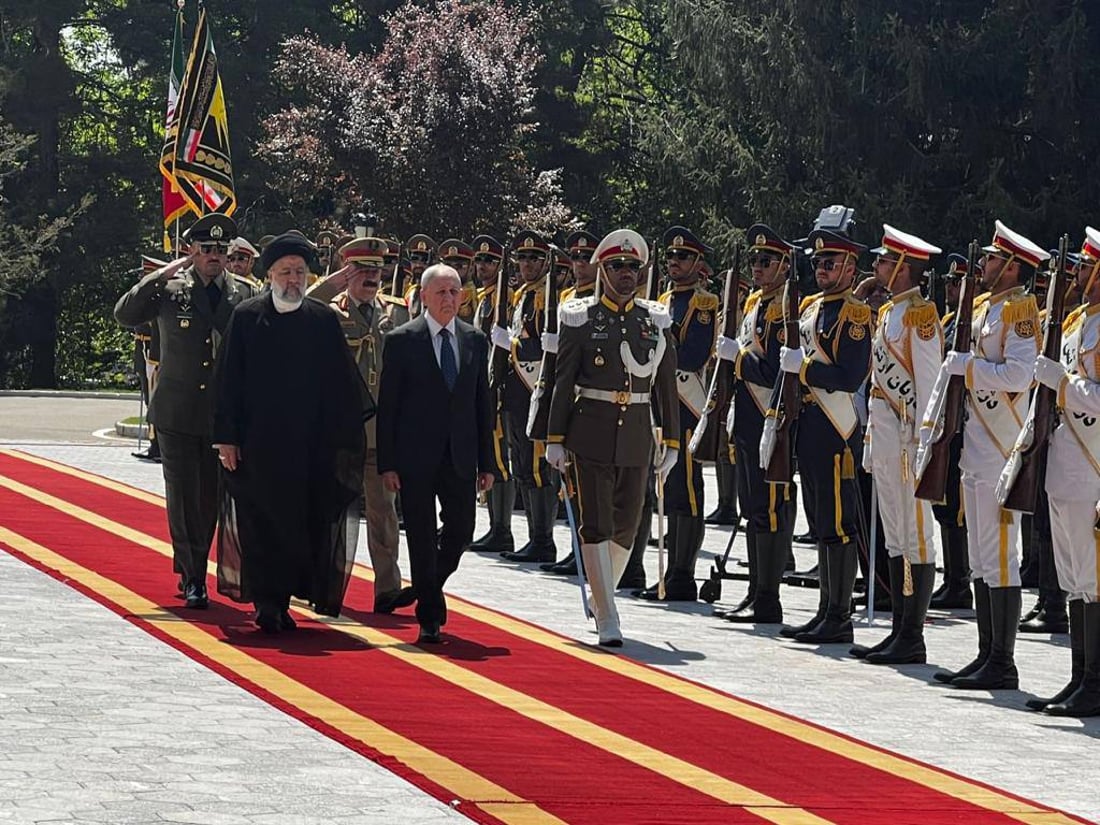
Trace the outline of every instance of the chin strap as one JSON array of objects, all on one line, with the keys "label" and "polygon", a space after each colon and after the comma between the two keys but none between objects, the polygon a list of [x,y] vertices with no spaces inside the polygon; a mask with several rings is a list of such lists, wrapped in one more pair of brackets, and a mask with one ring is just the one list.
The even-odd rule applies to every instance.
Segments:
[{"label": "chin strap", "polygon": [[887,292],[893,293],[893,286],[902,266],[905,262],[906,254],[905,252],[901,252],[887,282],[886,287]]}]

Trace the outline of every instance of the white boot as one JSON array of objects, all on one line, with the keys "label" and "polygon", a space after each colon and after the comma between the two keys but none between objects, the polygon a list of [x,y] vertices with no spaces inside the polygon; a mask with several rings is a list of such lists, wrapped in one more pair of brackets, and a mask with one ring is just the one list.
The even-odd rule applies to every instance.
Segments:
[{"label": "white boot", "polygon": [[612,541],[607,543],[609,544],[609,549],[611,569],[611,581],[613,586],[617,586],[622,577],[631,555],[631,550]]},{"label": "white boot", "polygon": [[598,544],[583,544],[581,548],[585,571],[590,590],[592,608],[596,621],[600,646],[617,647],[622,646],[622,641],[617,610],[614,600],[614,585],[616,580],[612,576],[612,568],[610,542],[602,542]]}]

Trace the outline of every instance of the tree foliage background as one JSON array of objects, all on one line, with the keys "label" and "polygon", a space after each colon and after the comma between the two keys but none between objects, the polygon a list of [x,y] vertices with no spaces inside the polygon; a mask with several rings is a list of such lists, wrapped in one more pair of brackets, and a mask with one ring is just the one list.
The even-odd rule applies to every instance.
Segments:
[{"label": "tree foliage background", "polygon": [[[482,229],[505,235],[518,223],[534,222],[547,231],[584,223],[599,231],[627,224],[651,237],[673,221],[696,227],[716,248],[715,265],[720,267],[748,223],[762,219],[790,237],[801,236],[821,207],[840,202],[857,208],[861,241],[873,241],[886,220],[952,249],[989,234],[994,216],[1048,246],[1065,230],[1077,241],[1097,210],[1100,123],[1096,111],[1100,8],[1083,0],[861,0],[419,0],[294,0],[206,0],[226,89],[240,209],[236,216],[245,235],[346,225],[349,213],[369,204],[396,234],[468,235]],[[174,2],[166,0],[0,0],[0,387],[100,386],[125,384],[131,344],[109,315],[116,296],[133,281],[140,253],[156,251],[160,234],[158,158]]]}]

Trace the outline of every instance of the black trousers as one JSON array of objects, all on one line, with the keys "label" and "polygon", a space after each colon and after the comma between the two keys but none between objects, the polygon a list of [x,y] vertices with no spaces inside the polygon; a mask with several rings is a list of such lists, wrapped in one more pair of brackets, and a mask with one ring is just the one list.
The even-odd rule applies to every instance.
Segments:
[{"label": "black trousers", "polygon": [[795,515],[796,485],[770,483],[765,480],[764,470],[759,466],[760,460],[759,447],[761,431],[746,429],[738,432],[735,443],[737,453],[738,495],[742,515],[746,518],[748,531],[759,533],[773,533],[786,534]]},{"label": "black trousers", "polygon": [[800,415],[796,440],[796,452],[800,474],[806,496],[806,506],[818,541],[827,545],[846,544],[857,541],[859,528],[858,513],[860,492],[856,478],[855,467],[859,466],[862,450],[862,434],[858,426],[847,440],[839,434],[819,406],[806,404]]},{"label": "black trousers", "polygon": [[209,437],[186,434],[158,429],[157,434],[162,456],[162,468],[165,484],[168,522],[173,548],[173,569],[187,581],[204,582],[206,574],[206,567],[217,522],[218,486],[218,459]]},{"label": "black trousers", "polygon": [[526,414],[517,409],[510,409],[503,412],[505,418],[504,427],[509,443],[510,460],[512,475],[523,489],[557,487],[559,483],[557,475],[545,459],[545,449],[542,443],[533,441],[526,436],[527,419]]},{"label": "black trousers", "polygon": [[[446,614],[443,588],[449,576],[457,570],[463,550],[472,540],[475,521],[476,486],[475,479],[458,475],[450,462],[445,460],[432,475],[400,473],[403,509],[412,583],[417,597],[416,615],[421,625],[444,624]],[[439,521],[436,514],[437,499],[439,503]]]}]

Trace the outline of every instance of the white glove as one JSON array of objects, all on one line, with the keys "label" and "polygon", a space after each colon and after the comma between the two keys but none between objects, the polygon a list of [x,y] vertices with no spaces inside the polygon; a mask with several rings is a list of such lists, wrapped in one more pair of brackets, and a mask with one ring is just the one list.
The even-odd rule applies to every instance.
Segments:
[{"label": "white glove", "polygon": [[1040,383],[1057,392],[1063,379],[1066,375],[1066,371],[1063,365],[1059,362],[1040,354],[1035,365],[1035,379]]},{"label": "white glove", "polygon": [[678,450],[675,448],[666,448],[660,462],[655,470],[662,481],[666,480],[673,467],[676,465],[678,458]]},{"label": "white glove", "polygon": [[566,469],[566,452],[563,445],[559,443],[553,443],[546,446],[545,457],[548,464],[557,469],[560,473],[564,473]]},{"label": "white glove", "polygon": [[736,339],[727,337],[723,335],[718,337],[716,345],[716,355],[718,359],[733,362],[737,359],[741,351],[741,343]]},{"label": "white glove", "polygon": [[541,345],[544,352],[555,354],[558,352],[558,334],[556,333],[543,332],[541,336]]},{"label": "white glove", "polygon": [[510,351],[512,346],[512,341],[511,336],[508,330],[498,325],[494,325],[491,334],[491,340],[494,346]]},{"label": "white glove", "polygon": [[972,358],[972,353],[962,353],[954,351],[947,352],[944,362],[944,367],[949,375],[955,375],[962,376],[966,374],[967,366]]},{"label": "white glove", "polygon": [[780,366],[783,372],[798,374],[802,367],[805,357],[803,349],[800,347],[793,349],[783,346],[780,351]]},{"label": "white glove", "polygon": [[872,453],[870,432],[867,432],[865,436],[863,447],[861,464],[864,471],[868,473],[872,473]]}]

